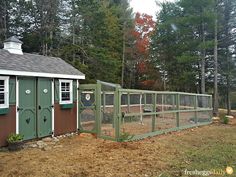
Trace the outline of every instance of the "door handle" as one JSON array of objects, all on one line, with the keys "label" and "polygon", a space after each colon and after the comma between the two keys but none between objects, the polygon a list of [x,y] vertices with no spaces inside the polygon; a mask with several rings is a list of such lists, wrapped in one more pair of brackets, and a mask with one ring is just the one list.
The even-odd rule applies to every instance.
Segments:
[{"label": "door handle", "polygon": [[41,106],[39,104],[38,109],[41,110]]},{"label": "door handle", "polygon": [[21,108],[17,107],[17,111],[23,110],[23,108]]}]

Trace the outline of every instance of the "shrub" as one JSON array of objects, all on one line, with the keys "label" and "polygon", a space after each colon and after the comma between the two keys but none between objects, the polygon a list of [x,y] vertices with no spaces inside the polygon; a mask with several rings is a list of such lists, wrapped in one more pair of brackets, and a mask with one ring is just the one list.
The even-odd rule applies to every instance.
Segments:
[{"label": "shrub", "polygon": [[23,140],[23,136],[19,134],[17,134],[13,133],[9,135],[7,139],[8,144],[9,143],[13,143],[20,142]]},{"label": "shrub", "polygon": [[226,116],[224,116],[223,121],[224,124],[228,124],[229,122],[229,118]]},{"label": "shrub", "polygon": [[121,134],[119,138],[119,141],[122,142],[128,141],[132,139],[134,136],[135,135],[130,135],[129,133],[125,132]]}]

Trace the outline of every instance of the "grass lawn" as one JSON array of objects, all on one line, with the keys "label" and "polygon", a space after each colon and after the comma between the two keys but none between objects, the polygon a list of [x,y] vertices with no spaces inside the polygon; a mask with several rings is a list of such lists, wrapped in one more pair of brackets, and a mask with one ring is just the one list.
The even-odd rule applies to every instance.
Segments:
[{"label": "grass lawn", "polygon": [[[63,139],[53,148],[45,151],[35,148],[31,148],[16,152],[0,152],[0,177],[26,176],[39,177],[85,177],[89,176],[110,177],[116,176],[121,177],[133,176],[154,177],[162,176],[163,177],[185,176],[185,170],[191,171],[194,170],[216,170],[216,172],[225,172],[225,168],[230,165],[235,170],[234,174],[228,176],[236,176],[236,120],[232,119],[229,125],[220,124],[216,124],[182,131],[154,137],[135,142],[121,143],[96,139],[92,136],[88,135],[79,135]],[[228,175],[215,175],[210,176],[226,176]]]}]

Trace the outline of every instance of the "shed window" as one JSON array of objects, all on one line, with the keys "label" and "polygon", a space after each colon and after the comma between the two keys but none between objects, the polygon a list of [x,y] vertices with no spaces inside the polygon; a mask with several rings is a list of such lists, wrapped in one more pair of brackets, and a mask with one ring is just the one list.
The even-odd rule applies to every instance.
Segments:
[{"label": "shed window", "polygon": [[71,80],[59,80],[60,85],[60,89],[59,94],[60,92],[60,104],[69,104],[73,103],[73,88],[72,90],[73,81]]},{"label": "shed window", "polygon": [[8,108],[9,106],[9,100],[8,98],[9,88],[8,84],[9,86],[9,77],[1,77],[0,75],[0,108]]}]

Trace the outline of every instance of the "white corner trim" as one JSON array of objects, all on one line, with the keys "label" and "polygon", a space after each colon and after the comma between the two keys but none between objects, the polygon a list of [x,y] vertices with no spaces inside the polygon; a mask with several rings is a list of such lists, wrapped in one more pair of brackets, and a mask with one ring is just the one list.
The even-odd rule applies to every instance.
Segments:
[{"label": "white corner trim", "polygon": [[85,79],[85,75],[72,75],[58,74],[48,73],[32,72],[20,71],[8,70],[4,70],[0,69],[0,75],[9,75],[20,76],[24,76],[41,77],[55,78],[72,79]]},{"label": "white corner trim", "polygon": [[[71,80],[59,79],[59,104],[72,104],[73,102],[73,80]],[[62,101],[61,94],[61,83],[63,82],[70,83],[70,101]]]},{"label": "white corner trim", "polygon": [[19,134],[19,113],[17,109],[19,106],[19,82],[17,76],[16,78],[16,134]]},{"label": "white corner trim", "polygon": [[78,120],[79,116],[79,112],[78,108],[79,104],[79,99],[78,101],[79,96],[78,93],[79,95],[78,91],[79,87],[79,82],[77,79],[76,84],[77,82],[77,86],[76,89],[77,87],[76,91],[77,95],[76,104],[76,114],[77,112],[76,119],[76,123],[77,129],[76,130],[80,129],[79,128],[79,121]]},{"label": "white corner trim", "polygon": [[52,85],[52,91],[51,89],[52,97],[52,111],[51,109],[52,113],[52,132],[53,132],[52,136],[54,136],[54,114],[55,116],[54,110],[55,112],[54,105],[54,78],[52,81],[51,87]]}]

